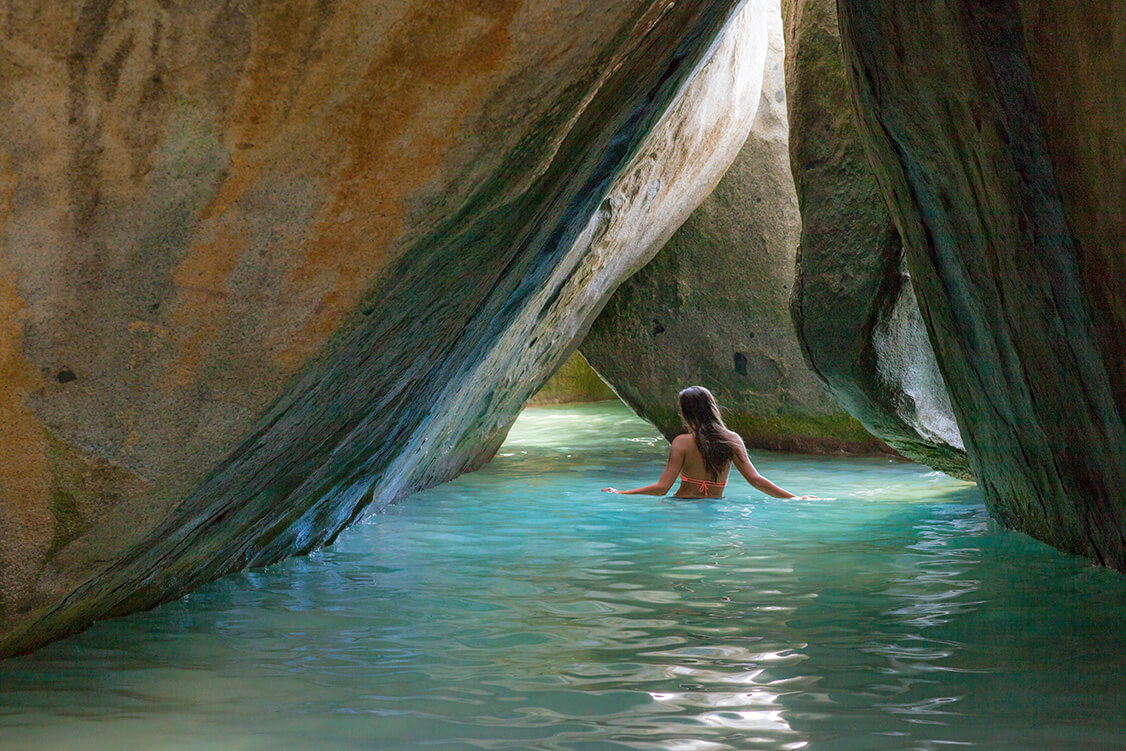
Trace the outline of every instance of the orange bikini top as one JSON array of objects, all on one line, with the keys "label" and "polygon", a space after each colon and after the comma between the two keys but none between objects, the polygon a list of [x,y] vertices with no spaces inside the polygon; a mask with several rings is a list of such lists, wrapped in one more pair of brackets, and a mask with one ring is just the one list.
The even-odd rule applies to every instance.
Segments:
[{"label": "orange bikini top", "polygon": [[681,473],[680,478],[684,482],[694,483],[701,486],[701,488],[704,492],[708,492],[713,488],[723,489],[726,485],[726,481],[710,481],[687,477],[687,476]]}]

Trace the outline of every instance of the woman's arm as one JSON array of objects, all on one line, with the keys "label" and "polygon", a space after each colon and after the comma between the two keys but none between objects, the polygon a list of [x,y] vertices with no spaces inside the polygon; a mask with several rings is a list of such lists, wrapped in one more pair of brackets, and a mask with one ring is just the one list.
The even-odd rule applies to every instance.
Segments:
[{"label": "woman's arm", "polygon": [[750,460],[741,438],[736,435],[737,441],[733,463],[736,468],[752,486],[766,494],[778,498],[797,498],[794,494],[776,485],[759,473]]},{"label": "woman's arm", "polygon": [[643,487],[627,490],[619,490],[612,488],[603,488],[604,492],[623,494],[633,494],[664,495],[670,490],[678,475],[683,464],[686,452],[684,441],[685,436],[678,436],[671,444],[669,457],[665,468],[657,482]]}]

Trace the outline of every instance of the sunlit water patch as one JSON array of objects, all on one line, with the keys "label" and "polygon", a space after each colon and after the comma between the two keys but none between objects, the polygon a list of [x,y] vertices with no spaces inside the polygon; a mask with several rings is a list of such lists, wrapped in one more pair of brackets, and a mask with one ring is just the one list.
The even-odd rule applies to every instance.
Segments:
[{"label": "sunlit water patch", "polygon": [[974,488],[915,465],[879,459],[848,460],[756,454],[759,469],[784,487],[828,499],[808,502],[768,500],[737,479],[721,501],[603,495],[600,487],[646,485],[660,473],[666,449],[653,430],[616,404],[527,411],[494,462],[478,472],[412,498],[346,532],[332,548],[262,570],[233,575],[151,612],[104,623],[26,658],[0,663],[0,750],[57,749],[657,749],[700,751],[727,749],[1119,749],[1126,743],[1126,578],[993,527]]}]

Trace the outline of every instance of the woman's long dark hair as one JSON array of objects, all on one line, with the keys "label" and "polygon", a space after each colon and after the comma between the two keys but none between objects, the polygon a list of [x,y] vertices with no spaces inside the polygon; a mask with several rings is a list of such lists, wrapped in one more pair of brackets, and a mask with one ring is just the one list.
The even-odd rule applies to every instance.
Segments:
[{"label": "woman's long dark hair", "polygon": [[705,387],[691,386],[679,392],[680,413],[687,429],[692,432],[696,445],[704,459],[705,467],[713,481],[717,478],[727,462],[732,461],[735,455],[735,443],[727,436],[730,432],[724,423],[720,414],[719,407],[713,395]]}]

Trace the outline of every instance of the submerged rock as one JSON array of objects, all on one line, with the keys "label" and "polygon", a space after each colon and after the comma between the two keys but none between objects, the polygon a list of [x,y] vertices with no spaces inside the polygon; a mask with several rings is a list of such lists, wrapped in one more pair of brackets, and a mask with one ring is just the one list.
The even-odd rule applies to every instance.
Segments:
[{"label": "submerged rock", "polygon": [[904,455],[958,477],[972,479],[959,433],[904,264],[901,241],[881,198],[863,150],[842,64],[835,0],[783,0],[787,50],[786,60],[791,162],[801,212],[802,230],[792,302],[793,319],[808,361],[836,399],[869,430]]},{"label": "submerged rock", "polygon": [[1126,4],[1001,0],[997,2],[850,0],[839,3],[845,56],[865,143],[891,214],[905,241],[909,269],[970,458],[992,513],[1003,523],[1056,546],[1126,571],[1126,214],[1126,65]]},{"label": "submerged rock", "polygon": [[209,2],[189,6],[88,4],[11,10],[0,65],[0,373],[0,442],[0,656],[23,652],[107,617],[154,605],[227,572],[324,545],[362,512],[478,466],[493,454],[522,405],[568,353],[618,280],[637,268],[706,193],[741,144],[740,98],[758,94],[764,39],[758,1],[745,5],[738,37],[713,45],[737,2],[332,3],[309,1],[257,6]]},{"label": "submerged rock", "polygon": [[638,414],[653,423],[670,439],[684,430],[677,411],[677,392],[688,385],[703,384],[713,391],[724,408],[724,420],[752,446],[769,449],[820,452],[873,452],[882,445],[833,401],[804,362],[787,308],[801,223],[789,164],[781,18],[776,1],[771,8],[770,43],[760,103],[745,144],[717,187],[649,263],[615,292],[580,347],[584,355]]}]

